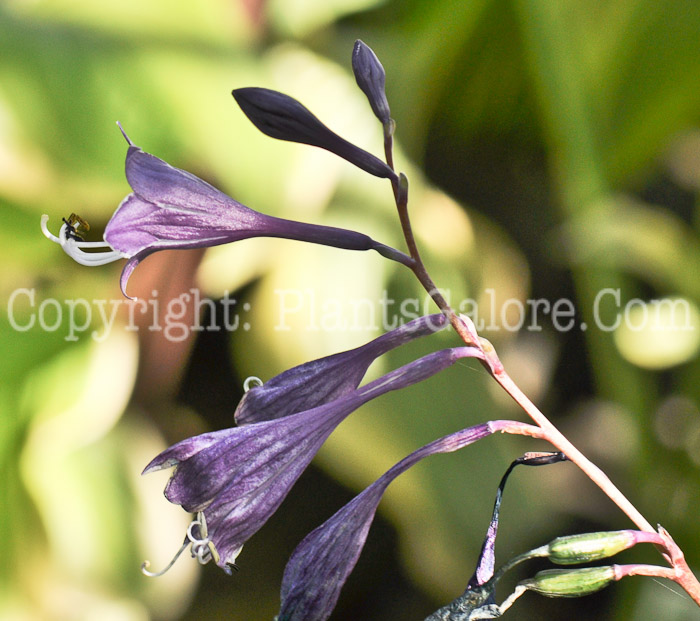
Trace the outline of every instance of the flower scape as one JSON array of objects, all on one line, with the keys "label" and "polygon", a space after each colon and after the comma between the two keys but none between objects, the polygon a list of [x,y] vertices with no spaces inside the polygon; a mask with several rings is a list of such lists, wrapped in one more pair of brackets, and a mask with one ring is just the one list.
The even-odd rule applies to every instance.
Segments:
[{"label": "flower scape", "polygon": [[[514,461],[499,485],[492,518],[472,577],[465,580],[467,590],[427,619],[471,620],[499,618],[523,592],[531,591],[549,597],[581,597],[630,575],[658,576],[675,582],[700,604],[700,586],[675,542],[662,527],[653,528],[612,482],[556,429],[511,380],[490,343],[478,335],[470,318],[457,314],[439,292],[422,262],[408,213],[408,180],[393,167],[394,124],[385,92],[385,71],[374,52],[361,41],[355,42],[351,64],[358,85],[383,128],[384,160],[336,135],[299,102],[282,93],[264,88],[243,88],[232,91],[236,103],[255,126],[270,137],[320,147],[391,185],[407,251],[392,248],[360,232],[272,217],[245,206],[189,172],[176,168],[136,146],[119,125],[127,144],[125,171],[131,191],[119,205],[104,229],[103,242],[83,241],[90,224],[76,214],[64,219],[57,236],[48,230],[48,215],[40,221],[44,235],[82,265],[97,266],[125,258],[119,286],[126,297],[129,278],[140,262],[158,250],[204,248],[256,237],[282,238],[356,251],[372,250],[410,270],[431,296],[439,312],[417,318],[357,348],[301,364],[247,390],[234,413],[236,426],[183,439],[153,458],[143,472],[174,469],[165,489],[166,498],[192,515],[180,552],[162,572],[151,572],[146,561],[141,569],[148,577],[163,574],[186,548],[202,564],[212,561],[230,575],[243,546],[274,514],[335,428],[356,410],[379,396],[417,384],[465,359],[475,359],[535,423],[493,419],[452,433],[415,449],[304,538],[290,557],[282,578],[278,621],[328,620],[360,555],[382,496],[393,480],[430,455],[455,452],[495,433],[515,434],[546,441],[557,449],[552,453],[529,453]],[[568,535],[517,556],[496,569],[495,546],[501,501],[507,478],[516,465],[538,466],[573,461],[628,517],[638,529]],[[387,352],[450,327],[460,342],[457,346],[434,351],[363,385],[363,380],[371,364]],[[570,568],[607,558],[640,543],[654,543],[664,556],[667,566],[630,564]],[[495,585],[510,568],[540,556],[565,569],[546,569],[519,583],[511,595],[497,602]]]}]

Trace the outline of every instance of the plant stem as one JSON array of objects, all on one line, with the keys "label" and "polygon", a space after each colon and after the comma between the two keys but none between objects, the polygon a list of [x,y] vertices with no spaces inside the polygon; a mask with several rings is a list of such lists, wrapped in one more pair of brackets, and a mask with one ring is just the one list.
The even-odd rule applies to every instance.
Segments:
[{"label": "plant stem", "polygon": [[[546,434],[548,442],[562,452],[625,513],[640,530],[652,533],[657,532],[651,524],[615,485],[603,471],[592,462],[563,435],[520,389],[506,372],[490,342],[480,337],[455,313],[430,276],[421,258],[412,229],[408,212],[408,181],[401,172],[398,183],[392,184],[400,222],[412,263],[404,262],[410,268],[441,311],[446,316],[457,333],[467,346],[478,346],[486,355],[485,366],[498,383]],[[666,546],[657,546],[667,562],[672,566],[668,573],[700,607],[700,583],[687,564],[681,551],[669,535],[660,527],[659,531],[666,534],[668,541]],[[385,152],[388,163],[393,171],[392,142],[391,135],[385,134]]]},{"label": "plant stem", "polygon": [[[499,384],[545,433],[547,441],[562,452],[625,513],[640,530],[652,533],[658,532],[599,467],[594,464],[562,434],[519,388],[506,372],[490,342],[482,338],[475,342],[474,335],[439,293],[419,258],[412,269],[440,309],[449,319],[466,344],[479,346],[486,355],[485,365],[493,377]],[[682,552],[665,530],[660,527],[659,531],[667,540],[666,546],[656,546],[664,558],[671,566],[669,576],[686,591],[696,604],[700,605],[700,583],[689,567]]]},{"label": "plant stem", "polygon": [[[530,400],[507,374],[491,344],[483,338],[476,342],[473,334],[446,301],[428,273],[421,259],[412,229],[408,212],[408,183],[406,177],[401,172],[398,184],[394,188],[397,208],[403,232],[409,252],[414,264],[411,269],[439,308],[448,318],[456,331],[466,344],[470,346],[477,345],[484,350],[490,372],[499,384],[522,408],[538,426],[547,431],[551,438],[552,444],[566,455],[568,459],[574,463],[643,531],[656,532],[648,521],[612,482],[602,470],[596,466],[577,449],[549,420]],[[387,160],[391,161],[390,144],[385,144],[387,151]]]},{"label": "plant stem", "polygon": [[579,451],[549,420],[530,400],[513,381],[500,364],[494,373],[494,377],[499,384],[531,418],[537,425],[548,432],[550,442],[565,454],[569,460],[573,462],[625,513],[640,530],[656,533],[653,527],[636,508],[612,482],[606,474]]},{"label": "plant stem", "polygon": [[384,148],[386,160],[387,165],[394,171],[393,152],[393,143],[394,121],[390,119],[389,123],[383,125],[384,141]]},{"label": "plant stem", "polygon": [[[397,209],[402,230],[410,256],[413,260],[413,264],[409,266],[421,284],[431,297],[441,312],[446,316],[457,333],[468,346],[479,346],[473,335],[466,328],[464,323],[450,306],[428,273],[423,262],[413,233],[408,210],[408,181],[404,174],[400,173],[398,183],[393,185]],[[385,139],[387,162],[393,167],[393,162],[391,154],[391,136]]]}]

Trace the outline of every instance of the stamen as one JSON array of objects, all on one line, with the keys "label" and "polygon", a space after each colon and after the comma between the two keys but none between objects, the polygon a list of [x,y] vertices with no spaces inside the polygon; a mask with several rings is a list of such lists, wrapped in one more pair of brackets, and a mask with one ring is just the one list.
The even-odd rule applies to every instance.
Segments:
[{"label": "stamen", "polygon": [[164,569],[158,572],[152,572],[148,570],[150,563],[148,560],[144,561],[141,566],[141,572],[145,575],[149,577],[158,577],[164,575],[174,564],[185,549],[186,549],[190,542],[186,540],[173,558]]},{"label": "stamen", "polygon": [[84,219],[75,213],[71,213],[69,219],[69,223],[77,229],[83,229],[86,231],[90,231],[90,226],[88,222]]},{"label": "stamen", "polygon": [[75,213],[71,213],[68,219],[62,217],[62,220],[67,227],[66,234],[66,238],[70,238],[80,242],[84,241],[83,235],[83,231],[87,232],[90,230],[90,226],[88,222]]},{"label": "stamen", "polygon": [[54,242],[63,245],[60,239],[51,233],[48,229],[47,224],[49,216],[44,213],[41,218],[41,228],[44,235],[50,240]]},{"label": "stamen", "polygon": [[[61,227],[58,238],[48,230],[47,224],[49,215],[42,215],[41,222],[41,228],[44,235],[50,240],[61,245],[64,251],[79,264],[87,266],[100,266],[120,259],[129,257],[115,250],[105,241],[99,242],[92,242],[78,241],[69,235],[69,228],[70,224],[64,223]],[[101,249],[109,249],[103,252],[88,253],[81,250],[82,248]]]},{"label": "stamen", "polygon": [[61,219],[67,227],[66,232],[66,238],[73,239],[77,241],[84,241],[84,238],[77,231],[70,222],[64,218]]},{"label": "stamen", "polygon": [[[200,564],[206,564],[212,559],[211,542],[207,534],[206,520],[203,513],[197,513],[196,519],[191,522],[187,530],[187,537],[192,544],[191,549],[191,553],[192,557],[197,559]],[[192,528],[196,526],[198,527],[200,537],[194,536]]]},{"label": "stamen", "polygon": [[[192,557],[197,559],[200,564],[205,564],[212,560],[214,551],[212,542],[208,537],[205,517],[203,513],[199,511],[194,519],[188,526],[185,540],[182,545],[173,558],[164,569],[158,572],[152,572],[148,570],[151,562],[145,561],[141,566],[141,570],[143,574],[149,577],[159,577],[166,573],[175,563],[185,549],[191,545],[191,553]],[[198,535],[194,534],[193,530],[196,526],[198,530]]]},{"label": "stamen", "polygon": [[244,381],[243,388],[246,393],[251,389],[255,387],[263,386],[263,381],[259,378],[255,376],[250,376]]}]

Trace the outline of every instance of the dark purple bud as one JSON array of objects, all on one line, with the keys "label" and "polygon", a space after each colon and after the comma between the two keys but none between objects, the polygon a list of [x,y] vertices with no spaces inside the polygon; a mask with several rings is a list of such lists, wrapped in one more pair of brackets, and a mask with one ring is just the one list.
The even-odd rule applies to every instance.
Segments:
[{"label": "dark purple bud", "polygon": [[300,102],[278,91],[256,87],[233,89],[232,94],[244,113],[259,130],[267,135],[277,139],[307,144],[325,149],[343,158],[363,170],[378,177],[396,180],[396,175],[387,164],[375,156],[345,140],[330,130]]},{"label": "dark purple bud", "polygon": [[376,117],[386,126],[392,123],[389,106],[385,92],[385,70],[372,49],[360,40],[356,40],[352,56],[352,66],[357,84],[366,96]]},{"label": "dark purple bud", "polygon": [[281,608],[277,621],[301,621],[307,619],[322,621],[328,618],[332,612],[344,583],[354,567],[362,550],[378,505],[386,488],[395,478],[426,457],[435,454],[456,451],[496,432],[522,433],[533,427],[527,424],[511,421],[490,421],[449,435],[428,444],[414,452],[399,462],[319,527],[313,531],[300,543],[292,554],[285,569],[281,591]]},{"label": "dark purple bud", "polygon": [[438,351],[414,361],[329,403],[281,418],[205,434],[182,441],[161,453],[145,468],[144,473],[175,466],[175,470],[166,487],[165,494],[168,500],[197,515],[197,524],[206,525],[206,536],[195,539],[199,550],[209,550],[210,554],[202,559],[214,558],[219,566],[226,569],[234,562],[244,543],[259,530],[279,506],[326,439],[338,424],[361,405],[385,393],[412,385],[429,377],[466,357],[481,357],[482,353],[475,348],[462,347]]},{"label": "dark purple bud", "polygon": [[234,416],[238,425],[280,418],[327,403],[357,388],[372,362],[385,353],[416,338],[431,334],[444,328],[448,323],[444,315],[436,314],[419,318],[381,336],[358,348],[316,360],[291,368],[261,385],[249,390],[238,405]]},{"label": "dark purple bud", "polygon": [[[545,547],[520,555],[505,565],[494,576],[495,552],[495,542],[497,534],[500,508],[506,483],[514,468],[519,465],[539,466],[560,462],[566,459],[563,453],[542,452],[544,453],[528,453],[512,462],[500,481],[498,488],[491,521],[484,541],[475,572],[471,578],[466,589],[462,595],[429,616],[425,621],[468,621],[472,619],[488,619],[501,617],[504,610],[495,603],[495,588],[501,577],[510,569],[525,560],[546,555]],[[504,607],[510,606],[511,602]]]}]

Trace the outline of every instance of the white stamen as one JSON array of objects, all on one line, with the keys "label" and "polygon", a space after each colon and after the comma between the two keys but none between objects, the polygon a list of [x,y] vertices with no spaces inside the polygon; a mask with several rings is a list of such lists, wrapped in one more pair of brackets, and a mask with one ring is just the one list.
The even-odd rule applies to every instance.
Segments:
[{"label": "white stamen", "polygon": [[[208,536],[204,514],[200,512],[197,515],[196,519],[191,522],[187,530],[187,537],[192,544],[191,549],[191,553],[192,557],[197,559],[200,564],[206,564],[212,559],[211,542]],[[200,537],[193,535],[193,529],[194,525],[198,527]]]},{"label": "white stamen", "polygon": [[48,229],[47,224],[49,217],[47,214],[43,214],[41,218],[41,228],[44,235],[53,242],[61,244],[61,240],[50,232]]},{"label": "white stamen", "polygon": [[152,572],[148,570],[150,563],[148,560],[144,561],[141,566],[141,572],[145,575],[149,577],[158,577],[163,575],[171,568],[188,545],[190,541],[185,541],[173,558],[168,564],[165,568],[158,572]]},{"label": "white stamen", "polygon": [[[79,264],[87,266],[99,266],[124,258],[130,258],[126,255],[113,249],[106,241],[100,242],[88,242],[75,240],[67,235],[68,225],[64,223],[61,227],[58,238],[48,230],[47,224],[49,215],[42,215],[41,222],[41,229],[45,236],[50,240],[61,245],[64,251]],[[88,253],[81,250],[81,248],[104,249],[108,249],[103,252]]]},{"label": "white stamen", "polygon": [[[191,544],[191,553],[192,557],[197,559],[200,564],[205,564],[212,560],[215,550],[211,541],[208,536],[206,522],[203,512],[198,512],[194,520],[188,525],[186,533],[186,539],[171,561],[167,565],[164,569],[158,572],[152,572],[147,569],[150,565],[149,561],[145,561],[142,565],[141,570],[143,574],[149,577],[159,577],[166,573],[175,563],[185,549]],[[199,534],[195,535],[193,531],[196,526]]]},{"label": "white stamen", "polygon": [[243,384],[244,392],[248,392],[251,388],[258,387],[263,385],[263,381],[259,378],[255,376],[250,376],[245,380]]}]

